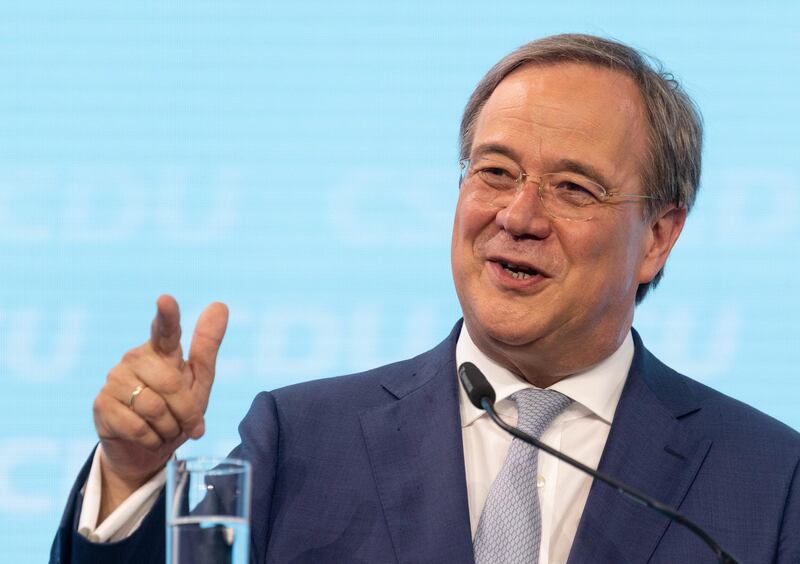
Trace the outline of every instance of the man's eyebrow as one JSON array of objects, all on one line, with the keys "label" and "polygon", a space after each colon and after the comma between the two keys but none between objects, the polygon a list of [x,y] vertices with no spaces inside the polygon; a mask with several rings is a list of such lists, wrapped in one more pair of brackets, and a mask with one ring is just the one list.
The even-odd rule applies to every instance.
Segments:
[{"label": "man's eyebrow", "polygon": [[472,158],[475,159],[479,158],[488,154],[499,154],[507,157],[518,163],[520,162],[520,157],[513,149],[506,145],[498,143],[487,143],[475,147],[472,152]]},{"label": "man's eyebrow", "polygon": [[560,171],[570,172],[582,175],[599,184],[609,192],[613,191],[608,181],[601,172],[591,165],[570,159],[561,159],[555,164],[557,164],[556,168]]}]

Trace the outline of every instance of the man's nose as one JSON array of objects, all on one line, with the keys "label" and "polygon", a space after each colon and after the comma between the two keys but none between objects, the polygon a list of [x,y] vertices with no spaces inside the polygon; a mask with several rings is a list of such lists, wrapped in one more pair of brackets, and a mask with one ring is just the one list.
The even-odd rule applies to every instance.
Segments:
[{"label": "man's nose", "polygon": [[538,179],[529,179],[518,188],[509,203],[497,213],[495,222],[511,235],[517,237],[529,236],[540,239],[547,237],[551,229],[551,219],[545,210],[539,195],[539,186]]}]

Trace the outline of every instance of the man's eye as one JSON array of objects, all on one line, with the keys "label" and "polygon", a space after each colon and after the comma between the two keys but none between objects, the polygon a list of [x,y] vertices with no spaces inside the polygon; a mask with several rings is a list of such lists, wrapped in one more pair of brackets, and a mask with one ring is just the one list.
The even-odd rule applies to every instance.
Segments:
[{"label": "man's eye", "polygon": [[495,176],[499,177],[506,176],[511,177],[512,175],[505,169],[498,167],[487,167],[479,170],[478,172],[487,176]]},{"label": "man's eye", "polygon": [[486,184],[492,188],[498,190],[504,190],[513,189],[516,183],[516,178],[511,172],[504,168],[500,167],[487,167],[479,168],[476,172],[477,176]]},{"label": "man's eye", "polygon": [[581,206],[590,205],[600,201],[599,197],[593,191],[578,183],[570,181],[560,181],[554,188],[556,195],[560,198],[574,205]]}]

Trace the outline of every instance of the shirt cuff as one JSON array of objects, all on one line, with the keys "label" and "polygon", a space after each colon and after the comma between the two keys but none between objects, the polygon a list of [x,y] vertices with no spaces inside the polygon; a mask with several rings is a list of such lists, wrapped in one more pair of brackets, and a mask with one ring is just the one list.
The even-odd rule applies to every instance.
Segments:
[{"label": "shirt cuff", "polygon": [[100,459],[102,445],[97,445],[88,478],[82,490],[83,502],[77,532],[93,543],[104,543],[120,541],[128,537],[136,531],[157,500],[159,494],[166,481],[166,468],[163,469],[133,493],[123,502],[98,526],[97,522],[102,492]]}]

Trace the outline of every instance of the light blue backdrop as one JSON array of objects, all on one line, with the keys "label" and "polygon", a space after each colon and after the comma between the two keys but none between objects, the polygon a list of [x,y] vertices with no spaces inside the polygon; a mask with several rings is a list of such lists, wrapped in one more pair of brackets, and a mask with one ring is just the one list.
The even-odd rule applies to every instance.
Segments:
[{"label": "light blue backdrop", "polygon": [[185,452],[224,453],[236,442],[236,426],[257,391],[311,378],[359,370],[424,351],[444,337],[459,314],[449,274],[448,248],[457,177],[457,125],[464,103],[477,80],[499,57],[530,39],[557,32],[578,31],[613,36],[656,55],[682,79],[703,110],[707,128],[704,180],[699,202],[669,264],[663,286],[638,310],[636,323],[651,348],[669,364],[800,428],[797,334],[798,296],[800,101],[800,3],[775,1],[759,8],[728,2],[564,2],[406,2],[392,5],[376,2],[32,2],[5,2],[0,9],[0,306],[0,530],[3,562],[44,562],[71,482],[95,441],[90,406],[108,371],[127,349],[146,340],[157,295],[172,292],[183,306],[187,335],[200,309],[213,299],[228,302],[232,316],[209,409],[207,436]]}]

